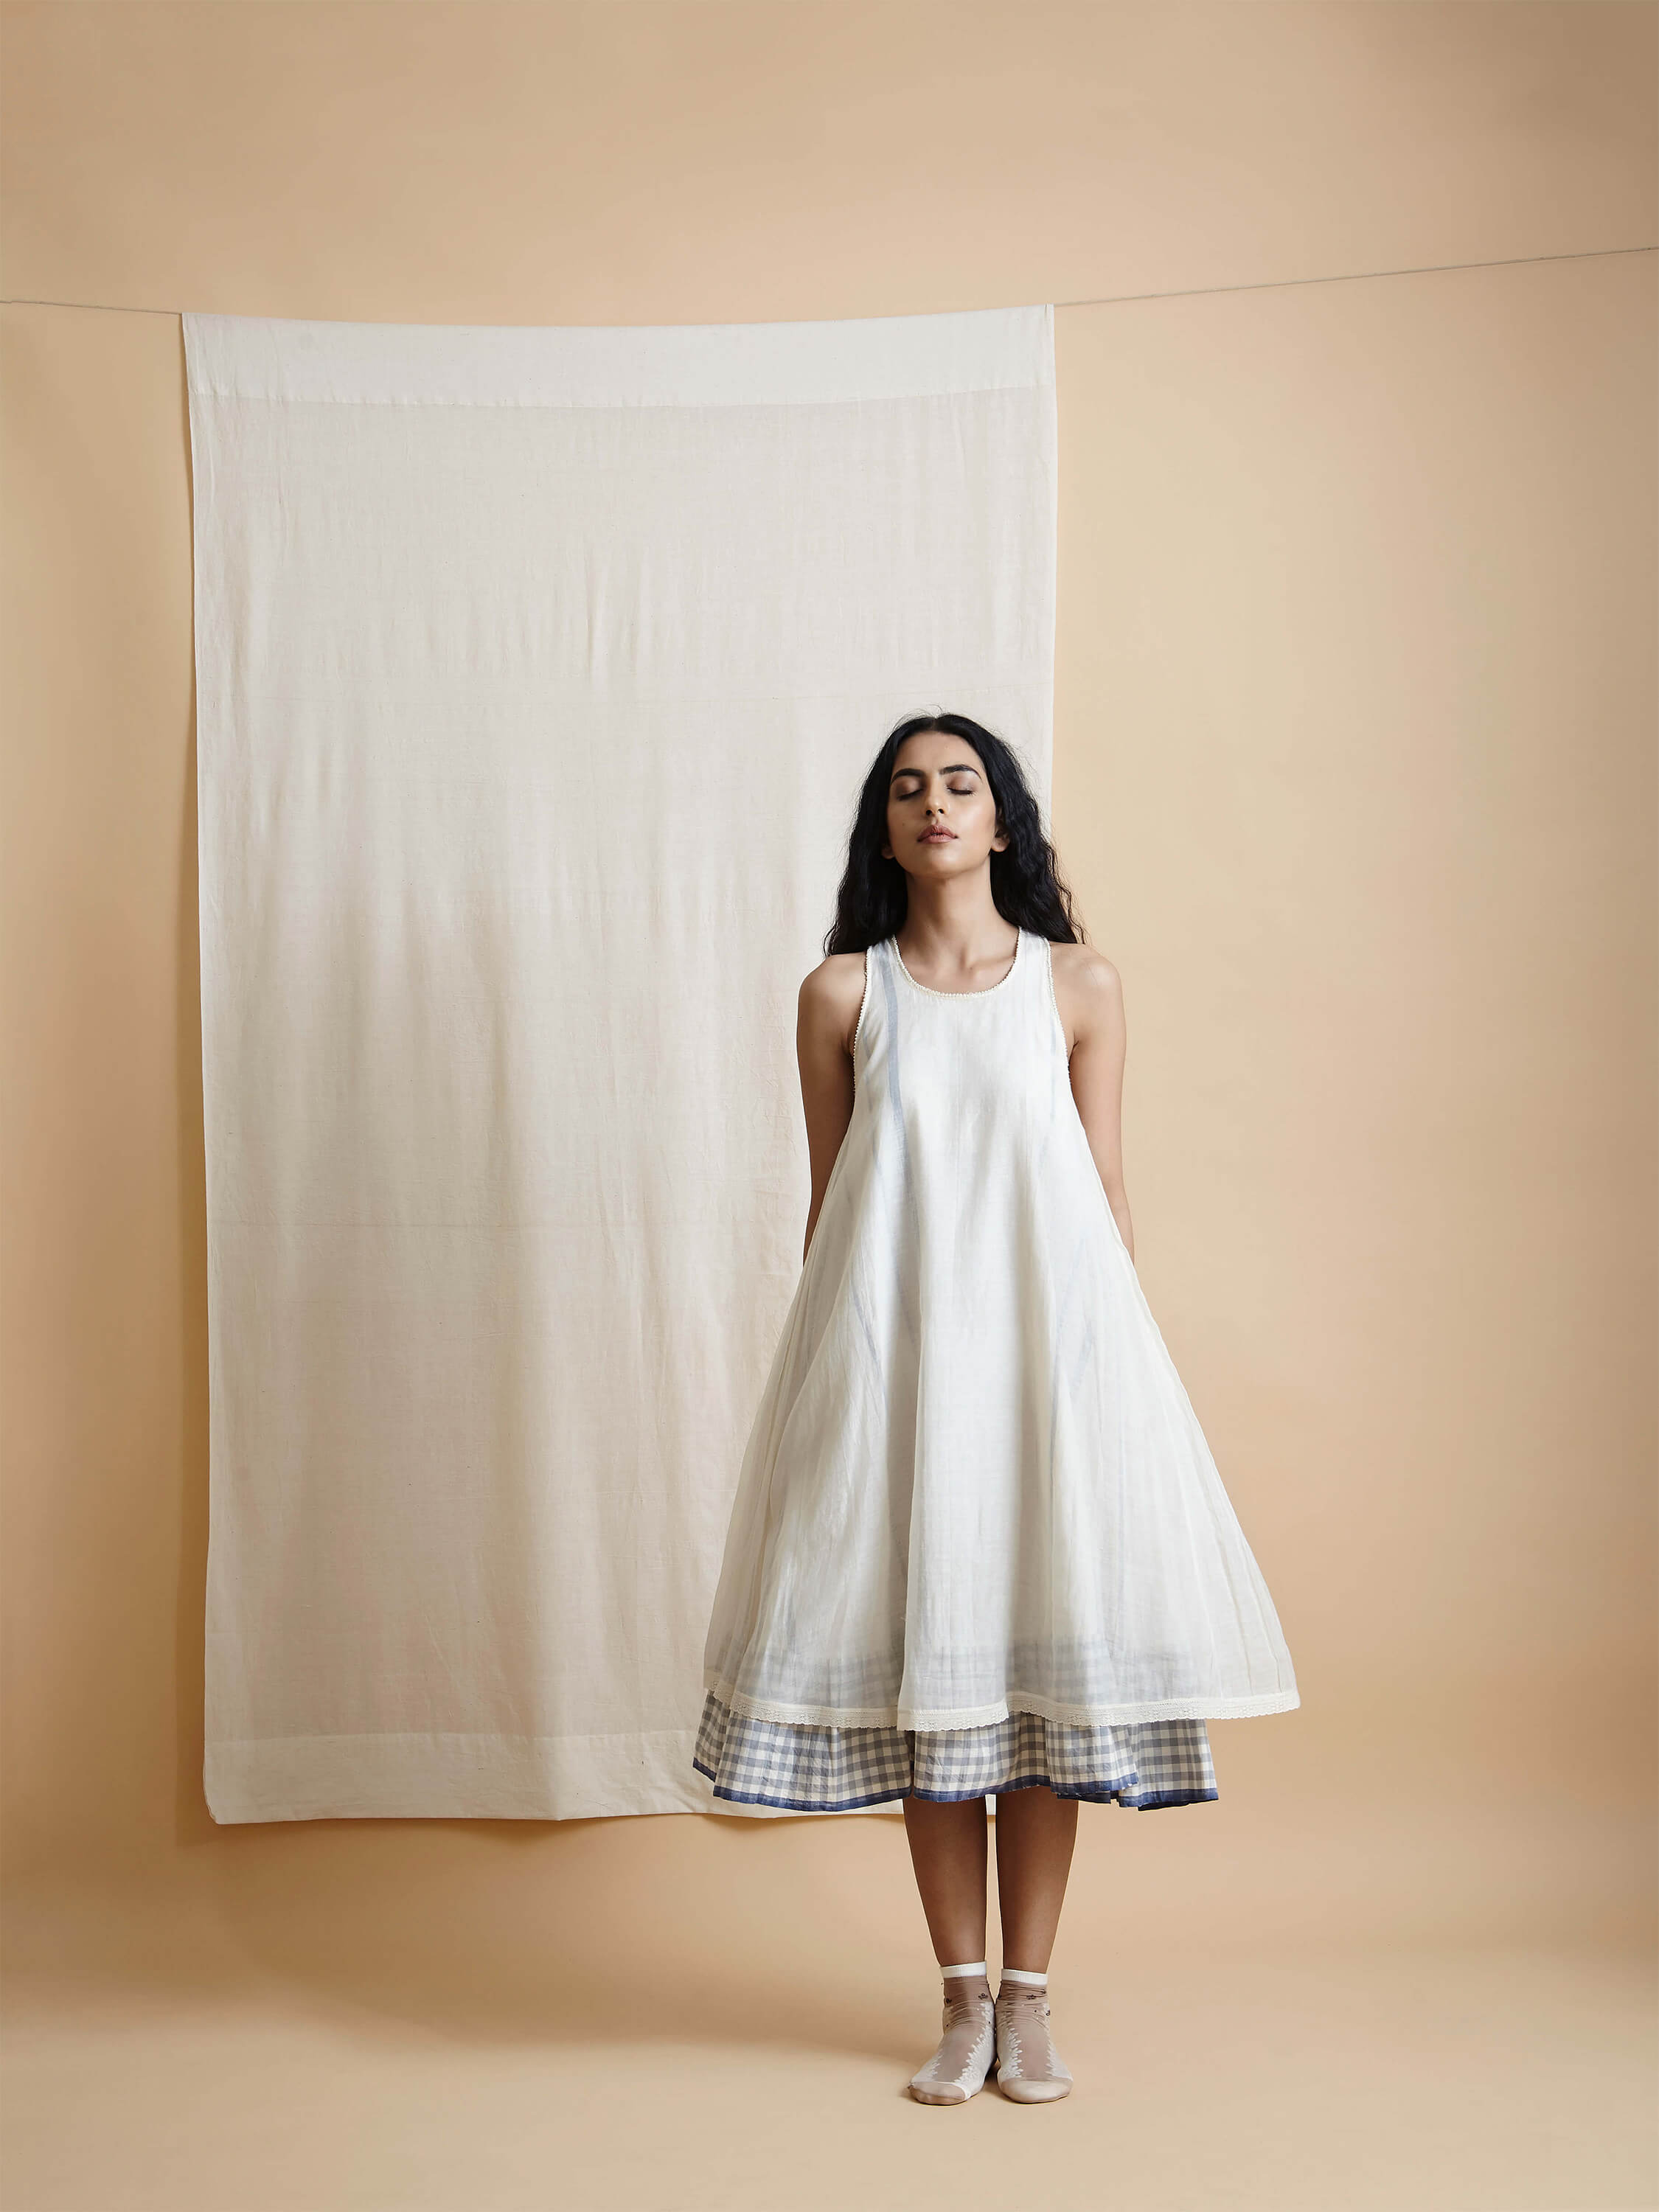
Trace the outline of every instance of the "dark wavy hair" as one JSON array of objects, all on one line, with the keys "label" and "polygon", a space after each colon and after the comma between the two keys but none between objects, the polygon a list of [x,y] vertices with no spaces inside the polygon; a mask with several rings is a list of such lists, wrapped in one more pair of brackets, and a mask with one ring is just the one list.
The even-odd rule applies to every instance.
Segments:
[{"label": "dark wavy hair", "polygon": [[1009,843],[989,855],[990,889],[997,910],[1010,922],[1060,944],[1085,941],[1070,890],[1060,876],[1054,850],[1042,830],[1038,807],[1017,756],[1005,742],[967,716],[941,712],[902,720],[887,738],[866,776],[848,842],[846,867],[837,893],[836,919],[823,943],[825,955],[858,951],[898,932],[908,910],[908,878],[898,860],[882,856],[890,785],[898,750],[915,733],[936,731],[966,740],[979,755]]}]

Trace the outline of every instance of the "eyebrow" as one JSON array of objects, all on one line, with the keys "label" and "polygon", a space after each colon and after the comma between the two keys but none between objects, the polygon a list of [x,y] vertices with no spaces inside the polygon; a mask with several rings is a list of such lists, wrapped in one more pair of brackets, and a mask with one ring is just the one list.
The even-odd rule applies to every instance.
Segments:
[{"label": "eyebrow", "polygon": [[[981,773],[975,763],[963,762],[948,765],[939,772],[945,775],[960,772]],[[908,767],[902,769],[895,769],[892,780],[896,781],[900,776],[912,775],[922,775],[927,772],[916,767]]]}]

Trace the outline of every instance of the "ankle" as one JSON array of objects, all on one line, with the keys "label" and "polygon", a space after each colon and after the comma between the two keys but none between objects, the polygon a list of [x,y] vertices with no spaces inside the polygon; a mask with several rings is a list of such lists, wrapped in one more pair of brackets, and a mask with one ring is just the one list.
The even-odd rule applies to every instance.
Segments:
[{"label": "ankle", "polygon": [[1012,1993],[1024,1990],[1042,1993],[1046,1991],[1048,1981],[1047,1969],[1042,1971],[1003,1966],[1000,1974],[1000,1986]]},{"label": "ankle", "polygon": [[940,1965],[940,1972],[945,1996],[972,1995],[989,1990],[987,1961],[981,1960],[977,1961]]}]

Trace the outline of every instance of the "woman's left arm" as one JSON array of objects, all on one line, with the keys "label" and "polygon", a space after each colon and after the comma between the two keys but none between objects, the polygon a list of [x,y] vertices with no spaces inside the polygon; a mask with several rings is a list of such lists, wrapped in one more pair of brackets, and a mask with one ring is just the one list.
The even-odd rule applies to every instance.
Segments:
[{"label": "woman's left arm", "polygon": [[1092,948],[1079,945],[1054,949],[1062,955],[1065,972],[1061,1011],[1073,1031],[1068,1070],[1072,1090],[1106,1198],[1132,1261],[1133,1258],[1133,1230],[1123,1182],[1121,1152],[1121,1091],[1127,1048],[1127,1032],[1121,976],[1112,962]]}]

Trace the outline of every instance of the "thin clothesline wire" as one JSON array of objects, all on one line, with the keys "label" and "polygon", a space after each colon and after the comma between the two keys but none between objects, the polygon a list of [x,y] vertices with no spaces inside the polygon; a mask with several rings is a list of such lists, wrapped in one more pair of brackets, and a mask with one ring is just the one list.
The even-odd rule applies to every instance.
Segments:
[{"label": "thin clothesline wire", "polygon": [[[1197,287],[1127,295],[1103,295],[1051,302],[1056,307],[1077,307],[1291,288],[1308,285],[1373,280],[1417,274],[1442,273],[1505,266],[1527,265],[1555,261],[1659,252],[1654,244],[1617,248],[1593,249],[1442,264],[1429,264],[1243,283]],[[8,296],[0,299],[0,306],[35,305],[60,308],[179,317],[185,311],[106,303]]]}]

